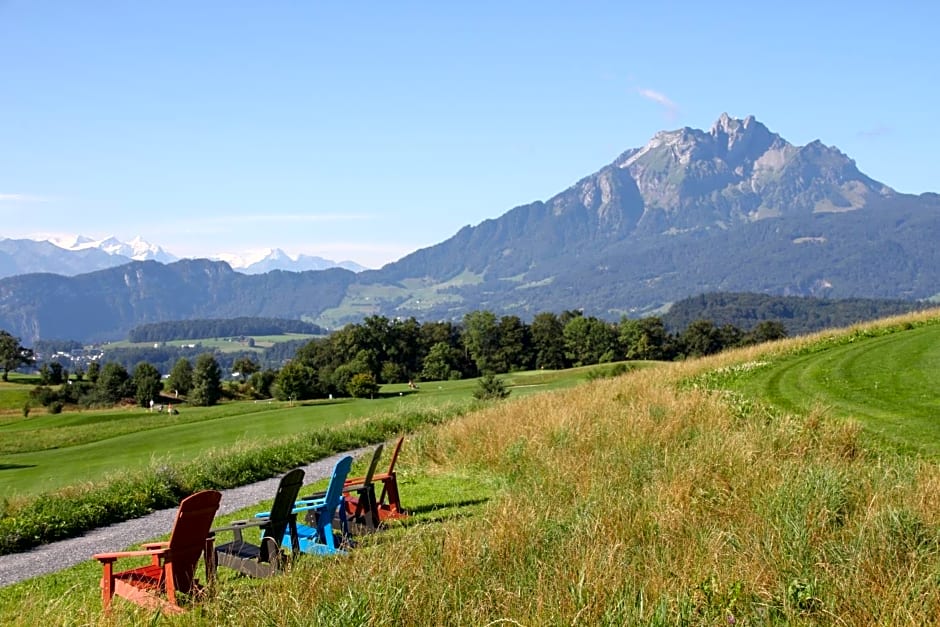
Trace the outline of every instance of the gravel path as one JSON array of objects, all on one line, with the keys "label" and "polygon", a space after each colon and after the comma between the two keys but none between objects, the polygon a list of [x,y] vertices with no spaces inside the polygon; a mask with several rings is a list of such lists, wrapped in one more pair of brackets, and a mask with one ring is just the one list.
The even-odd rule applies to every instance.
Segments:
[{"label": "gravel path", "polygon": [[[157,511],[143,517],[97,529],[78,537],[43,545],[27,552],[0,556],[0,588],[34,577],[58,571],[90,559],[94,553],[122,550],[132,545],[159,537],[170,531],[177,508]],[[280,476],[274,478],[224,491],[218,514],[224,515],[261,502],[272,497],[280,480]],[[366,451],[371,451],[373,447],[364,447],[345,453],[341,453],[304,466],[306,484],[329,477],[336,462],[345,455],[357,457]]]}]

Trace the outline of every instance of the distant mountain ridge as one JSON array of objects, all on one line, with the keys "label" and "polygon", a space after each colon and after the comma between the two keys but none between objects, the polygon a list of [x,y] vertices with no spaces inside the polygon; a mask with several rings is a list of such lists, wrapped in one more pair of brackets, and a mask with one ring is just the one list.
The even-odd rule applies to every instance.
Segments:
[{"label": "distant mountain ridge", "polygon": [[[775,295],[918,300],[940,295],[940,194],[902,194],[860,172],[848,155],[817,140],[803,146],[792,145],[751,116],[739,120],[723,113],[708,131],[686,128],[656,133],[646,145],[627,150],[610,163],[547,200],[516,207],[500,216],[462,229],[443,242],[412,253],[380,269],[354,273],[336,269],[296,273],[269,272],[242,279],[225,263],[178,261],[164,268],[131,264],[65,280],[33,275],[0,280],[0,326],[27,338],[85,338],[75,332],[82,317],[82,333],[102,337],[121,332],[143,322],[234,315],[298,317],[330,329],[372,315],[458,320],[467,312],[481,309],[528,318],[539,312],[579,309],[606,319],[662,313],[673,301],[708,292],[749,292]],[[113,308],[98,319],[84,320],[102,306]],[[298,292],[285,302],[282,289]],[[176,304],[174,294],[192,294]]]},{"label": "distant mountain ridge", "polygon": [[358,263],[348,260],[337,262],[317,256],[300,254],[293,257],[279,248],[268,248],[264,249],[247,251],[241,254],[221,254],[215,255],[210,258],[227,262],[232,268],[247,274],[261,274],[275,270],[299,272],[311,270],[323,270],[336,267],[345,269],[355,272],[359,272],[368,269]]},{"label": "distant mountain ridge", "polygon": [[[162,263],[172,263],[180,259],[157,245],[147,242],[138,236],[125,243],[113,237],[97,240],[81,235],[71,235],[42,240],[24,239],[0,239],[0,278],[37,272],[44,272],[72,276],[123,265],[132,261],[156,261]],[[258,274],[275,270],[294,271],[321,270],[340,267],[356,272],[367,269],[352,261],[337,262],[317,256],[303,255],[292,256],[279,249],[261,249],[238,254],[206,255],[210,259],[226,261],[235,270],[249,274]]]}]

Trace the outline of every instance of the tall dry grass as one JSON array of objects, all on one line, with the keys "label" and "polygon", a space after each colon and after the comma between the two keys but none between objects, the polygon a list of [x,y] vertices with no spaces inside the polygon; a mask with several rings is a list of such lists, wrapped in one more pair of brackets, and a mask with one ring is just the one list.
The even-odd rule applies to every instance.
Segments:
[{"label": "tall dry grass", "polygon": [[[493,498],[474,517],[415,525],[374,537],[344,558],[299,560],[286,577],[221,587],[215,599],[172,623],[267,625],[671,625],[787,624],[826,625],[921,625],[938,623],[940,608],[940,470],[936,463],[864,449],[856,425],[832,418],[822,408],[804,416],[779,414],[755,404],[731,404],[722,394],[682,384],[703,372],[806,347],[829,333],[636,372],[561,392],[501,403],[411,438],[399,466],[477,473],[491,478],[496,486]],[[878,324],[908,324],[926,313]]]}]

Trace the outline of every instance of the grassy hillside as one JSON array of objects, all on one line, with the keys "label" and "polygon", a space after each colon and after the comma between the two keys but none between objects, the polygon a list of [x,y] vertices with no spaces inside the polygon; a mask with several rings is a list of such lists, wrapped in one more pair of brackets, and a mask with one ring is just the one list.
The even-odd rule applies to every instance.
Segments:
[{"label": "grassy hillside", "polygon": [[[809,354],[825,360],[839,347],[891,338],[904,342],[936,327],[939,311],[856,328],[732,352],[706,359],[659,366],[572,388],[494,404],[448,423],[420,430],[409,438],[399,464],[403,474],[402,499],[417,515],[388,531],[360,539],[360,546],[342,558],[298,560],[287,575],[256,583],[224,574],[215,597],[184,617],[166,622],[180,625],[238,624],[448,625],[675,624],[932,625],[940,614],[940,469],[935,460],[884,444],[870,446],[864,425],[820,404],[786,407],[765,400],[760,386],[739,388],[752,374]],[[0,591],[0,613],[9,624],[98,624],[101,620],[96,565],[90,562],[55,577],[45,577]],[[117,624],[143,624],[153,617],[120,601],[114,609]],[[896,399],[897,416],[908,410]]]}]

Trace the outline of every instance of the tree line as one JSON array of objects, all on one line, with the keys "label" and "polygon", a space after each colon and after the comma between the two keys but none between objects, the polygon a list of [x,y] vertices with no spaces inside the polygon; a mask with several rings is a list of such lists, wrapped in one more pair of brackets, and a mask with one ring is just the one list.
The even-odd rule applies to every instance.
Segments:
[{"label": "tree line", "polygon": [[[661,317],[624,318],[615,323],[574,311],[539,313],[528,324],[515,315],[498,316],[489,310],[468,312],[460,322],[441,321],[419,323],[415,318],[395,319],[373,315],[322,338],[316,338],[301,344],[287,360],[275,367],[265,366],[253,354],[230,357],[230,370],[238,373],[238,378],[223,385],[221,354],[206,352],[194,357],[178,356],[164,381],[159,368],[143,359],[131,369],[116,361],[92,362],[85,371],[76,368],[71,377],[58,362],[44,363],[40,369],[41,384],[34,392],[35,401],[54,409],[70,403],[86,406],[110,405],[131,398],[143,407],[163,395],[197,405],[212,405],[224,397],[294,400],[340,396],[370,397],[376,394],[381,384],[434,380],[460,379],[534,369],[560,369],[626,360],[673,360],[712,354],[725,349],[786,337],[786,328],[777,321],[762,321],[746,332],[731,324],[719,326],[707,320],[696,320],[679,333],[669,333]],[[21,352],[4,350],[5,343],[0,341],[4,366],[19,367],[6,356],[26,354],[16,338],[10,336]]]},{"label": "tree line", "polygon": [[[65,405],[74,405],[82,407],[107,407],[131,400],[141,407],[150,408],[180,400],[178,389],[166,388],[174,393],[172,397],[166,395],[163,378],[159,370],[150,363],[140,361],[130,373],[122,364],[111,361],[101,364],[92,361],[86,370],[77,369],[73,374],[62,368],[61,364],[53,361],[40,366],[40,384],[30,392],[30,400],[47,408],[52,413],[60,413]],[[222,371],[212,353],[204,353],[196,359],[194,367],[188,359],[180,359],[167,382],[168,386],[176,385],[183,388],[185,402],[191,405],[208,406],[216,404],[223,396]],[[23,411],[27,416],[30,410],[28,405]]]},{"label": "tree line", "polygon": [[357,388],[410,381],[458,379],[532,369],[559,369],[625,360],[670,360],[707,355],[729,348],[786,337],[786,331],[781,323],[765,320],[747,332],[730,325],[718,327],[706,320],[696,321],[679,334],[668,333],[661,318],[623,319],[617,324],[575,311],[537,313],[530,324],[513,315],[496,316],[493,312],[482,310],[466,314],[460,323],[444,321],[419,323],[413,318],[392,320],[383,316],[370,316],[361,323],[348,325],[327,337],[312,340],[297,350],[293,359],[279,370],[274,389],[297,399],[351,394],[350,384]]}]

